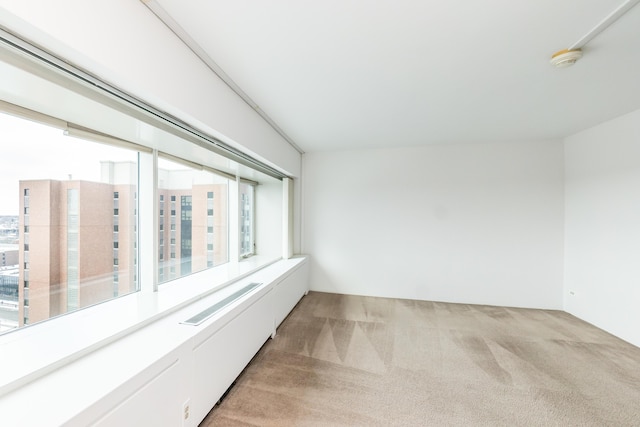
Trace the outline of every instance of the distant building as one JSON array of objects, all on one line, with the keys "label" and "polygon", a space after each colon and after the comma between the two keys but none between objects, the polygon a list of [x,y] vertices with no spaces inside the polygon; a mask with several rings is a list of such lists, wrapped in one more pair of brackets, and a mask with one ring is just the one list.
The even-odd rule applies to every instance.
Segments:
[{"label": "distant building", "polygon": [[159,209],[159,281],[164,282],[194,272],[227,262],[228,258],[228,234],[227,229],[228,201],[228,185],[224,183],[198,183],[192,171],[179,170],[175,171],[160,170]]},{"label": "distant building", "polygon": [[19,234],[18,225],[18,216],[0,216],[0,253],[6,250],[17,249],[18,238]]},{"label": "distant building", "polygon": [[19,270],[17,265],[10,267],[0,267],[0,333],[14,329],[19,326],[18,318],[19,282]]},{"label": "distant building", "polygon": [[[137,254],[136,229],[137,197],[136,190],[137,170],[134,163],[102,162],[102,182],[40,180],[20,181],[19,254],[19,326],[33,323],[135,291],[137,287]],[[191,183],[191,189],[177,189],[182,171],[161,171],[164,189],[159,190],[159,282],[166,281],[228,261],[227,228],[227,184]]]},{"label": "distant building", "polygon": [[79,181],[38,180],[20,182],[20,246],[19,255],[20,277],[20,298],[19,317],[21,325],[32,323],[103,301],[136,290],[135,230],[136,194],[135,186]]},{"label": "distant building", "polygon": [[8,216],[4,215],[0,217],[0,237],[8,235],[13,235],[17,236],[18,228],[18,216]]},{"label": "distant building", "polygon": [[[18,327],[19,275],[19,268],[18,263],[19,257],[18,244],[0,244],[0,333],[14,329]],[[15,229],[17,233],[17,223]]]},{"label": "distant building", "polygon": [[17,265],[13,267],[0,267],[0,300],[5,301],[18,301],[18,291],[19,273]]},{"label": "distant building", "polygon": [[18,245],[3,245],[6,247],[11,247],[11,249],[6,249],[0,246],[0,267],[4,267],[18,265],[19,261],[19,256]]}]

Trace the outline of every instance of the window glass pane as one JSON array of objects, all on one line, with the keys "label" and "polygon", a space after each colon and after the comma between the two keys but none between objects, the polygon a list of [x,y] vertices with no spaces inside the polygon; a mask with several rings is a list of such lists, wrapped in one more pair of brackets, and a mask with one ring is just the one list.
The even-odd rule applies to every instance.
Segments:
[{"label": "window glass pane", "polygon": [[158,175],[159,179],[158,186],[161,200],[170,200],[171,216],[158,215],[160,222],[159,226],[160,240],[170,242],[171,251],[162,251],[159,260],[159,281],[164,282],[228,262],[228,179],[205,171],[198,171],[183,165],[160,158]]},{"label": "window glass pane", "polygon": [[[131,177],[137,177],[137,152],[64,136],[61,130],[0,113],[0,246],[0,324],[0,333],[41,321],[120,296],[137,290],[135,245],[137,237],[135,231],[135,211],[137,184]],[[114,248],[118,248],[117,268],[113,255]]]},{"label": "window glass pane", "polygon": [[240,183],[240,252],[241,256],[248,256],[254,253],[254,221],[253,217],[254,207],[254,186],[246,183]]}]

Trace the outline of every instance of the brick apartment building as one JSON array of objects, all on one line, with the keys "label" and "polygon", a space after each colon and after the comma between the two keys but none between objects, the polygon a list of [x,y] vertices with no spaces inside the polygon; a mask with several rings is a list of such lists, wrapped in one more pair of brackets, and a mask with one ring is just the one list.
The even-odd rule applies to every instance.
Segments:
[{"label": "brick apartment building", "polygon": [[[102,162],[102,182],[75,180],[20,180],[19,299],[19,326],[33,323],[135,291],[137,287],[137,195],[135,163],[121,162]],[[161,171],[162,185],[159,191],[159,281],[163,282],[228,261],[227,226],[227,184],[199,184],[188,176],[193,171]],[[192,188],[181,188],[186,178]]]}]

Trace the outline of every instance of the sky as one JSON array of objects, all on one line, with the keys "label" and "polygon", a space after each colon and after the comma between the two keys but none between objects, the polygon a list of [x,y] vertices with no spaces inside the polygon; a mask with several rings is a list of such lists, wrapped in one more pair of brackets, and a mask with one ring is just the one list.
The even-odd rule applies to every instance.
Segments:
[{"label": "sky", "polygon": [[0,215],[18,215],[19,205],[19,180],[47,179],[66,180],[70,178],[94,181],[100,181],[100,160],[128,161],[136,161],[136,152],[87,141],[64,135],[62,130],[0,113]]}]

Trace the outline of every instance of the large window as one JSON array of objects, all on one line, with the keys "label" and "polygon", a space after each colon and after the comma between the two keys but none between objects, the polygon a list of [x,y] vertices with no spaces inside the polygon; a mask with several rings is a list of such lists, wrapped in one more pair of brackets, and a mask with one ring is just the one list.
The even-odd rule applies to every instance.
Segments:
[{"label": "large window", "polygon": [[[0,334],[106,301],[86,316],[101,315],[132,300],[154,300],[153,292],[166,290],[160,310],[170,310],[173,299],[178,304],[203,292],[201,277],[216,278],[209,286],[216,288],[282,256],[282,173],[214,137],[66,63],[55,59],[25,41],[6,42],[13,37],[0,30],[0,158]],[[113,321],[114,331],[104,331],[105,336],[120,332],[121,325]],[[142,289],[136,298],[118,298]],[[112,316],[120,321],[124,314],[113,311]],[[177,286],[156,286],[171,281]],[[140,321],[135,312],[130,322]],[[202,275],[188,276],[211,268]]]},{"label": "large window", "polygon": [[67,136],[59,129],[0,113],[0,251],[3,261],[0,265],[0,333],[25,326],[136,291],[138,287],[136,247],[138,152]]},{"label": "large window", "polygon": [[160,244],[158,272],[159,282],[161,283],[228,262],[229,258],[228,205],[229,179],[207,171],[198,170],[180,163],[160,158],[158,168],[158,197],[159,207],[158,240]]}]

